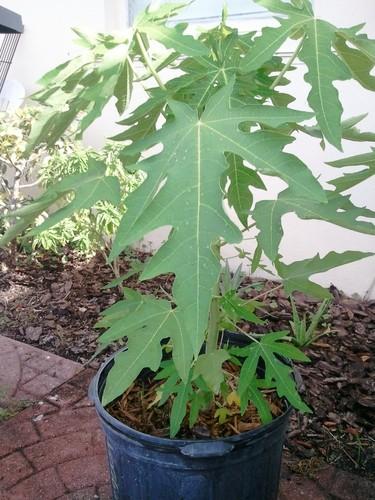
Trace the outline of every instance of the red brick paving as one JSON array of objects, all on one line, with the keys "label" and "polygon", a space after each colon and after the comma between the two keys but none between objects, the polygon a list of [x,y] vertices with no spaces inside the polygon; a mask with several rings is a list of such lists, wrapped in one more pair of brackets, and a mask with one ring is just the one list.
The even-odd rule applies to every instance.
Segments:
[{"label": "red brick paving", "polygon": [[[0,500],[51,500],[55,499],[76,500],[107,500],[111,499],[106,461],[105,446],[95,411],[87,397],[87,386],[94,373],[90,368],[85,370],[79,365],[55,356],[49,357],[48,353],[32,348],[23,349],[21,344],[21,357],[18,342],[13,350],[9,347],[10,341],[6,339],[6,349],[10,359],[20,361],[15,370],[11,371],[10,383],[3,378],[7,371],[3,369],[0,384],[11,388],[13,398],[25,391],[22,363],[28,363],[32,359],[32,366],[28,365],[28,376],[32,375],[29,370],[38,370],[32,381],[43,375],[43,380],[48,380],[45,376],[54,377],[53,390],[41,397],[39,393],[48,389],[44,383],[39,389],[35,385],[30,393],[37,402],[14,417],[0,425]],[[51,359],[56,361],[56,374],[52,372]],[[69,382],[62,383],[62,373],[69,378]],[[19,382],[17,387],[16,374]],[[41,362],[36,362],[37,356]],[[18,357],[14,355],[15,350]]]},{"label": "red brick paving", "polygon": [[33,469],[30,463],[26,459],[21,452],[17,451],[12,453],[1,460],[0,465],[0,478],[3,489],[8,489],[12,487],[18,483],[23,479],[33,474]]},{"label": "red brick paving", "polygon": [[16,341],[0,336],[0,389],[5,392],[8,399],[30,399],[34,404],[0,425],[0,500],[50,500],[54,499],[77,500],[110,499],[109,481],[106,463],[105,446],[94,409],[87,397],[87,386],[94,373],[91,369],[83,370],[81,365]]},{"label": "red brick paving", "polygon": [[[96,492],[97,490],[93,487],[89,487],[91,488],[87,488],[68,494],[64,495],[58,500],[91,500],[101,498]],[[106,497],[110,499],[110,496]]]},{"label": "red brick paving", "polygon": [[65,359],[50,353],[8,338],[0,335],[0,389],[8,398],[19,399],[24,399],[35,401],[53,390],[82,370],[82,366],[78,363]]},{"label": "red brick paving", "polygon": [[68,462],[58,465],[58,472],[64,483],[70,491],[74,491],[94,485],[105,485],[108,481],[108,473],[107,468],[104,464],[104,454],[99,454],[101,455],[84,456]]},{"label": "red brick paving", "polygon": [[[8,386],[12,386],[14,395],[22,393],[17,385],[27,385],[26,378],[31,375],[33,381],[41,374],[46,374],[60,381],[60,385],[42,397],[38,396],[37,402],[0,426],[0,500],[110,500],[111,496],[104,441],[94,409],[86,396],[88,384],[94,373],[91,369],[82,370],[79,365],[48,354],[27,346],[12,345],[7,339],[3,350],[0,336],[0,387],[4,380],[4,374],[10,373]],[[328,466],[317,473],[313,480],[291,473],[287,467],[283,467],[279,500],[374,500],[374,484],[359,477],[336,469],[332,466]],[[1,364],[4,360],[5,351],[15,365],[11,370],[4,370]],[[47,361],[45,365],[36,363],[37,356]],[[48,383],[39,389],[33,386],[33,391],[47,390]],[[57,370],[55,374],[50,360],[56,361]],[[61,385],[63,374],[69,381]],[[35,369],[36,375],[30,371]]]},{"label": "red brick paving", "polygon": [[29,421],[29,415],[25,415],[22,411],[22,418],[15,417],[1,425],[0,440],[0,458],[7,455],[15,450],[23,448],[39,441],[39,436],[34,426],[32,421]]},{"label": "red brick paving", "polygon": [[54,467],[51,467],[40,472],[36,473],[21,481],[15,486],[7,491],[9,500],[43,500],[53,500],[62,496],[66,490],[65,486],[59,477]]},{"label": "red brick paving", "polygon": [[69,435],[69,440],[65,435],[50,439],[44,440],[28,447],[23,450],[25,456],[34,467],[38,471],[47,468],[52,463],[58,464],[71,461],[81,457],[83,457],[90,453],[94,453],[93,445],[92,444],[93,438],[92,433],[86,432],[74,432]]}]

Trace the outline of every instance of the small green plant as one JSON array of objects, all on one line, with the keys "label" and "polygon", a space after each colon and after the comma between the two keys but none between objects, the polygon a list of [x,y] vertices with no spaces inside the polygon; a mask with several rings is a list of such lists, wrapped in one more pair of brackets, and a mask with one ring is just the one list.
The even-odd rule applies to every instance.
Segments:
[{"label": "small green plant", "polygon": [[322,336],[327,334],[328,331],[318,334],[316,332],[320,323],[328,309],[331,302],[329,299],[325,299],[320,305],[318,309],[315,313],[310,315],[309,322],[310,320],[309,326],[307,326],[307,319],[305,313],[301,319],[300,317],[294,300],[292,296],[291,298],[292,312],[293,318],[290,322],[291,328],[294,336],[293,340],[296,345],[300,347],[306,347]]},{"label": "small green plant", "polygon": [[220,292],[223,295],[228,292],[232,290],[237,290],[240,288],[242,281],[244,277],[244,274],[242,270],[242,265],[239,265],[232,274],[227,258],[226,260],[221,273],[219,284]]},{"label": "small green plant", "polygon": [[[174,274],[172,294],[165,299],[125,289],[124,298],[104,312],[98,326],[106,328],[98,340],[101,349],[116,341],[127,338],[127,350],[119,353],[107,377],[101,404],[106,405],[125,392],[145,367],[157,372],[164,381],[161,402],[172,401],[170,432],[175,437],[186,416],[192,426],[200,412],[217,396],[224,396],[228,380],[227,363],[238,367],[237,391],[242,412],[251,400],[265,424],[272,417],[263,392],[271,389],[300,411],[310,411],[298,393],[290,365],[283,358],[308,362],[308,358],[292,343],[288,331],[261,334],[247,333],[248,345],[240,348],[222,344],[222,330],[228,326],[238,333],[241,322],[261,323],[256,314],[257,305],[240,297],[229,279],[220,282],[223,245],[241,243],[247,230],[256,226],[257,251],[249,259],[255,272],[263,257],[268,257],[289,296],[296,290],[325,299],[331,295],[310,277],[373,254],[359,251],[331,252],[295,262],[286,262],[279,249],[283,238],[282,217],[292,212],[302,219],[322,221],[374,236],[373,212],[357,206],[339,188],[343,176],[331,182],[337,189],[328,189],[302,160],[284,149],[302,133],[318,138],[323,149],[328,142],[341,151],[343,140],[365,141],[374,135],[361,133],[355,126],[361,118],[342,120],[343,109],[334,81],[354,79],[366,89],[375,90],[371,73],[375,64],[375,42],[361,32],[363,25],[340,29],[315,16],[310,0],[256,0],[259,5],[275,13],[277,26],[264,28],[261,33],[242,33],[227,24],[225,11],[217,27],[202,30],[197,38],[185,33],[186,24],[171,25],[168,21],[186,5],[166,4],[145,10],[125,33],[114,36],[103,34],[92,36],[76,30],[83,54],[55,68],[41,79],[41,89],[34,97],[46,110],[31,130],[26,155],[43,144],[51,148],[78,117],[77,138],[97,119],[108,102],[114,97],[124,130],[112,139],[119,142],[123,167],[141,171],[145,181],[126,198],[127,209],[119,224],[109,258],[114,260],[122,251],[159,227],[171,227],[167,241],[147,262],[139,277],[144,281],[167,273]],[[80,210],[105,202],[121,207],[123,189],[117,175],[108,175],[104,160],[90,161],[86,171],[64,176],[46,189],[36,201],[11,213],[14,223],[1,240],[3,246],[32,225],[40,214],[50,210],[44,221],[28,233],[33,235],[49,229]],[[311,111],[301,111],[289,106],[296,99],[286,91],[296,58],[306,65],[307,101]],[[268,190],[268,176],[279,178],[286,187],[273,199],[256,200],[255,189]],[[128,106],[134,83],[144,85],[147,99],[131,112]],[[276,53],[288,38],[296,47],[286,62]],[[166,350],[172,355],[167,365],[161,363]],[[226,204],[234,210],[237,219],[230,219]],[[166,81],[162,70],[167,67],[170,79]],[[347,178],[347,189],[358,180]],[[225,419],[224,410],[217,418]]]}]

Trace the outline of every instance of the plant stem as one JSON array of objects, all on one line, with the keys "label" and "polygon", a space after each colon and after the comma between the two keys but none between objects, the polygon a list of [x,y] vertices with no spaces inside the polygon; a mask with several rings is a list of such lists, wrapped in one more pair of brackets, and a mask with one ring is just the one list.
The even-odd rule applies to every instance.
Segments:
[{"label": "plant stem", "polygon": [[[146,86],[142,83],[138,74],[135,68],[134,64],[132,60],[129,56],[127,56],[127,60],[133,72],[134,76],[138,79],[138,83],[140,84],[142,88],[149,97],[151,97],[150,92],[150,90],[146,88]],[[161,113],[163,115],[165,119],[166,118],[166,114],[164,110],[162,108]]]},{"label": "plant stem", "polygon": [[157,82],[160,88],[165,91],[167,90],[165,86],[157,72],[154,67],[152,61],[149,56],[146,49],[141,36],[137,30],[135,36],[141,51],[145,64],[146,65]]},{"label": "plant stem", "polygon": [[218,328],[219,314],[219,300],[216,296],[212,300],[210,310],[208,327],[207,331],[206,352],[208,354],[214,352],[217,348],[219,332]]},{"label": "plant stem", "polygon": [[249,338],[256,343],[260,344],[258,343],[260,342],[256,339],[264,337],[265,334],[259,334],[251,333],[247,332],[242,329],[237,325],[231,321],[230,320],[231,325],[234,327],[234,330],[238,330],[241,333]]},{"label": "plant stem", "polygon": [[282,70],[274,81],[270,87],[272,91],[279,83],[289,69],[296,58],[300,50],[305,39],[305,36],[303,36],[297,46],[295,50],[287,62]]},{"label": "plant stem", "polygon": [[138,73],[135,68],[135,66],[130,56],[128,55],[126,59],[133,73],[137,80],[138,79],[140,78],[140,77]]},{"label": "plant stem", "polygon": [[41,178],[40,178],[35,181],[31,183],[22,185],[19,186],[19,189],[24,189],[31,188],[37,186],[41,184],[42,180]]},{"label": "plant stem", "polygon": [[[219,287],[217,282],[214,291],[210,309],[208,326],[207,330],[206,347],[206,354],[212,353],[218,348],[219,326],[220,313],[219,306]],[[220,249],[221,245],[219,240],[213,244],[212,249],[215,256],[220,260]]]},{"label": "plant stem", "polygon": [[254,301],[266,296],[270,293],[271,293],[280,289],[283,287],[283,284],[281,284],[271,289],[264,292],[263,292],[255,297],[250,300],[253,301]]}]

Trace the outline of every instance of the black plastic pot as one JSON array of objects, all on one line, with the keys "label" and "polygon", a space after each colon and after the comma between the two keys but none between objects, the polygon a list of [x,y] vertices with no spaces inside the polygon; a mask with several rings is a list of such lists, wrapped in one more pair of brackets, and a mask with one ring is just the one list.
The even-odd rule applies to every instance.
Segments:
[{"label": "black plastic pot", "polygon": [[130,428],[111,416],[100,403],[107,375],[113,363],[113,357],[103,364],[91,383],[89,391],[90,399],[94,402],[106,439],[113,494],[115,500],[277,500],[283,442],[291,409],[287,409],[284,414],[275,419],[271,423],[254,430],[227,438],[206,440],[187,440],[160,438],[145,434]]}]

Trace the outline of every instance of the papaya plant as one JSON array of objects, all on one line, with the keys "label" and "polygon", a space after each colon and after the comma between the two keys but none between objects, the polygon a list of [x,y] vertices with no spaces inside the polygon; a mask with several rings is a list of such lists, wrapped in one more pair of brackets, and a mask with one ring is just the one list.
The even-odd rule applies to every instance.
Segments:
[{"label": "papaya plant", "polygon": [[[149,7],[123,35],[87,35],[75,29],[83,54],[49,71],[40,82],[42,88],[33,98],[46,108],[43,115],[33,126],[29,137],[28,154],[41,144],[52,145],[78,116],[80,124],[76,135],[81,136],[114,96],[124,130],[112,138],[124,146],[120,155],[124,168],[142,171],[145,181],[127,198],[127,210],[120,223],[109,258],[117,258],[125,248],[159,227],[171,227],[167,240],[143,268],[139,279],[145,280],[167,273],[174,273],[173,296],[163,299],[125,289],[124,298],[102,313],[98,326],[107,329],[99,338],[99,348],[126,337],[128,349],[119,353],[108,376],[102,400],[105,406],[123,393],[147,367],[163,382],[159,405],[172,398],[170,434],[175,437],[188,411],[190,427],[195,423],[199,414],[226,387],[226,362],[240,366],[236,393],[242,413],[251,401],[257,408],[263,423],[273,418],[262,390],[270,388],[300,411],[310,411],[299,395],[287,360],[309,361],[292,342],[287,331],[259,334],[247,333],[249,345],[238,347],[222,344],[220,334],[226,328],[238,331],[240,322],[261,323],[256,313],[259,303],[243,300],[235,288],[219,286],[223,244],[240,244],[247,230],[257,227],[257,249],[251,257],[253,271],[260,267],[263,256],[269,258],[289,295],[297,290],[324,299],[331,295],[310,276],[372,255],[357,251],[333,252],[286,264],[279,250],[283,237],[281,217],[292,212],[302,219],[317,219],[361,233],[375,235],[372,211],[355,205],[343,190],[372,176],[372,153],[365,155],[370,167],[354,178],[346,176],[330,181],[335,190],[318,180],[302,160],[284,149],[303,133],[317,138],[324,149],[326,141],[341,151],[342,140],[369,141],[374,134],[360,132],[356,126],[362,117],[342,120],[343,109],[334,81],[354,79],[366,89],[374,90],[375,41],[362,34],[363,25],[342,29],[315,17],[310,0],[256,0],[258,4],[274,13],[279,26],[265,28],[259,33],[242,33],[227,24],[225,8],[221,22],[215,27],[201,31],[198,37],[186,33],[187,23],[175,24],[169,22],[185,5],[164,3],[157,9]],[[121,192],[117,178],[105,175],[104,164],[95,160],[86,172],[66,177],[48,188],[37,200],[11,214],[16,223],[1,239],[2,246],[28,227],[41,212],[49,208],[50,216],[31,233],[46,230],[81,208],[88,208],[99,201],[120,202]],[[308,112],[290,107],[295,98],[284,89],[292,77],[296,57],[307,66]],[[254,189],[268,190],[266,176],[278,177],[288,186],[273,199],[254,202]],[[129,113],[129,106],[134,85],[143,86],[148,98]],[[286,62],[276,53],[289,38],[296,47]],[[236,221],[229,217],[227,205],[235,210]],[[165,350],[173,354],[163,360]],[[59,199],[59,209],[52,208]]]}]

